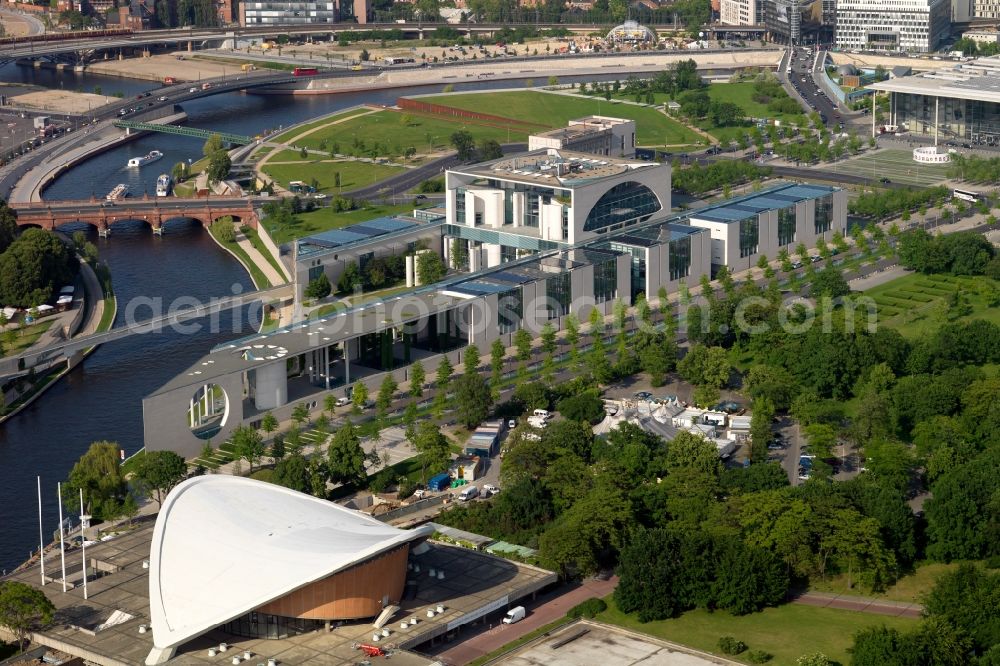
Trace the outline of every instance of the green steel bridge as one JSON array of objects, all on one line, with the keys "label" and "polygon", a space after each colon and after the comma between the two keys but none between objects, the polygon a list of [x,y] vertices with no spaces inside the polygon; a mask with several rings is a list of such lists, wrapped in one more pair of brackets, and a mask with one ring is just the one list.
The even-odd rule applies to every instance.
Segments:
[{"label": "green steel bridge", "polygon": [[233,145],[247,145],[253,142],[254,138],[249,136],[174,125],[122,120],[116,120],[113,124],[117,127],[126,129],[130,131],[145,131],[158,132],[176,135],[195,137],[206,139],[214,134],[219,135],[223,142]]}]

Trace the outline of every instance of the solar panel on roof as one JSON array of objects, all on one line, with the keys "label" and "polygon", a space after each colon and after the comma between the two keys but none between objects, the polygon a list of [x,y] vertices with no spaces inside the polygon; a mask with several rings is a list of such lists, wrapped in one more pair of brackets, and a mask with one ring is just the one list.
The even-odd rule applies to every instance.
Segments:
[{"label": "solar panel on roof", "polygon": [[309,238],[324,241],[340,244],[346,244],[367,238],[369,237],[363,234],[353,233],[344,229],[337,229],[324,232]]}]

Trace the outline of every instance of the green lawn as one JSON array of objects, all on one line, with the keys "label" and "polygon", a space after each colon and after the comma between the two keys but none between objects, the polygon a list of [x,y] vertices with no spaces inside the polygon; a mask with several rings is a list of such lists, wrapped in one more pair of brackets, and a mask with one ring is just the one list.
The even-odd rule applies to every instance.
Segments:
[{"label": "green lawn", "polygon": [[[918,622],[914,619],[871,614],[794,604],[789,604],[740,617],[733,616],[726,612],[690,611],[677,618],[664,621],[641,623],[633,616],[624,614],[615,607],[613,600],[610,596],[606,599],[609,609],[598,615],[598,620],[723,656],[718,649],[718,639],[724,636],[731,636],[746,643],[750,650],[764,650],[775,657],[767,663],[776,666],[792,666],[801,655],[819,651],[839,664],[847,664],[851,661],[847,650],[852,644],[854,634],[861,629],[880,625],[907,630],[913,628]],[[747,652],[737,657],[727,657],[741,661]]]},{"label": "green lawn", "polygon": [[218,243],[230,251],[238,257],[248,270],[254,283],[258,289],[264,289],[272,286],[265,274],[261,270],[250,258],[246,251],[235,242],[224,242],[219,239],[217,233],[218,225],[213,225],[209,227],[209,232]]},{"label": "green lawn", "polygon": [[10,323],[5,330],[13,331],[14,335],[11,336],[10,343],[5,342],[0,349],[0,356],[15,355],[35,344],[42,334],[46,332],[50,327],[54,320],[42,320],[26,326],[18,326]]},{"label": "green lawn", "polygon": [[463,121],[455,118],[427,116],[390,110],[384,110],[352,119],[317,131],[293,143],[297,147],[304,146],[311,149],[332,150],[341,154],[356,156],[370,156],[372,151],[383,157],[400,157],[408,147],[413,147],[419,153],[450,149],[449,136],[459,130],[468,131],[477,142],[490,139],[505,143],[509,141],[526,141],[527,135],[520,126],[512,128],[490,126]]},{"label": "green lawn", "polygon": [[279,263],[278,259],[271,253],[260,238],[256,229],[247,227],[244,231],[244,234],[250,242],[252,246],[260,252],[274,269],[278,275],[283,276],[284,274],[282,267]]},{"label": "green lawn", "polygon": [[272,139],[273,142],[284,143],[304,133],[326,124],[336,121],[366,113],[368,109],[350,109],[352,110],[343,111],[324,116],[319,119],[297,127],[283,133]]},{"label": "green lawn", "polygon": [[972,309],[971,313],[958,319],[963,320],[982,318],[1000,325],[1000,308],[989,306],[984,290],[1000,288],[997,282],[985,277],[961,277],[942,275],[911,274],[867,290],[864,295],[873,298],[878,308],[878,323],[895,328],[906,337],[915,338],[929,334],[948,321],[948,297],[957,292],[967,299]]},{"label": "green lawn", "polygon": [[[273,241],[279,245],[295,239],[369,220],[380,217],[412,213],[414,206],[410,203],[397,205],[372,205],[366,208],[346,212],[336,213],[329,207],[320,208],[311,212],[295,215],[298,221],[294,224],[273,229],[269,224],[267,228]],[[265,218],[264,224],[268,224]]]},{"label": "green lawn", "polygon": [[826,172],[841,173],[870,178],[874,181],[885,176],[893,182],[920,187],[927,187],[940,184],[947,179],[948,165],[918,164],[912,160],[912,151],[880,148],[874,151],[867,151],[858,157],[834,163],[826,163],[817,168]]},{"label": "green lawn", "polygon": [[[368,186],[403,171],[401,167],[355,161],[308,160],[290,164],[274,164],[270,162],[263,167],[263,172],[287,189],[289,181],[298,180],[309,184],[314,177],[319,183],[319,191],[332,195]],[[335,187],[335,173],[340,173],[340,188]]]},{"label": "green lawn", "polygon": [[[713,84],[706,90],[713,101],[726,101],[735,103],[742,108],[749,118],[764,118],[781,120],[783,125],[793,123],[801,128],[807,126],[808,122],[804,114],[776,114],[768,109],[766,104],[762,104],[753,100],[754,86],[752,82]],[[745,132],[748,128],[744,127],[731,127],[719,128],[707,125],[706,131],[723,140],[735,137]]]},{"label": "green lawn", "polygon": [[944,574],[954,571],[962,564],[958,562],[946,563],[928,562],[917,566],[913,572],[902,577],[883,593],[873,594],[856,585],[852,588],[848,588],[846,575],[832,577],[826,581],[819,581],[810,584],[810,590],[820,592],[871,597],[893,601],[912,603],[922,603],[922,596],[931,590],[939,577]]},{"label": "green lawn", "polygon": [[656,109],[631,104],[611,103],[599,98],[588,99],[544,92],[526,91],[506,91],[494,93],[449,95],[419,98],[421,101],[494,114],[513,119],[536,123],[552,128],[564,127],[569,120],[589,115],[604,115],[637,120],[637,145],[651,146],[703,144],[705,140],[690,129]]}]

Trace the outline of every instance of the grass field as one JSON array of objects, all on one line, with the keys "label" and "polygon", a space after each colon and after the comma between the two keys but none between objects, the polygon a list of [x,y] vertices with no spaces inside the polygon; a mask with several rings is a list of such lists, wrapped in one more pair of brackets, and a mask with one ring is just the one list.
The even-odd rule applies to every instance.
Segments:
[{"label": "grass field", "polygon": [[420,154],[450,148],[449,136],[459,130],[468,131],[477,142],[492,139],[501,143],[526,141],[527,134],[520,128],[493,127],[452,118],[419,115],[390,110],[384,110],[352,119],[317,131],[293,143],[297,147],[304,146],[311,149],[332,150],[341,154],[356,156],[368,156],[373,149],[380,156],[399,157],[409,147],[413,147]]},{"label": "grass field", "polygon": [[51,326],[54,320],[43,320],[36,323],[20,326],[8,325],[7,330],[13,331],[15,335],[11,337],[9,344],[4,343],[0,352],[0,356],[15,355],[35,344],[42,334],[46,332]]},{"label": "grass field", "polygon": [[878,323],[895,328],[906,337],[914,338],[929,334],[948,321],[948,310],[947,299],[954,293],[959,292],[966,298],[973,311],[959,320],[981,318],[1000,324],[1000,308],[990,306],[984,290],[1000,288],[996,282],[985,277],[960,277],[944,275],[910,274],[866,291],[865,295],[871,297],[878,306]]},{"label": "grass field", "polygon": [[297,136],[321,126],[334,122],[366,113],[367,109],[353,109],[332,114],[312,122],[297,127],[287,131],[277,136],[272,141],[280,143],[285,143]]},{"label": "grass field", "polygon": [[[799,656],[819,651],[837,663],[847,664],[851,661],[847,649],[853,644],[853,636],[858,630],[881,625],[906,630],[914,627],[918,620],[793,604],[789,604],[740,617],[733,616],[726,612],[690,611],[677,618],[664,621],[641,623],[633,616],[624,614],[615,607],[612,597],[607,597],[609,609],[597,616],[598,620],[723,656],[718,649],[718,639],[724,636],[731,636],[746,643],[750,650],[763,650],[773,655],[773,659],[767,663],[776,666],[793,666]],[[737,657],[727,657],[741,661],[744,654]]]},{"label": "grass field", "polygon": [[[754,84],[750,82],[713,84],[708,87],[707,92],[713,101],[725,101],[734,103],[741,107],[749,118],[764,118],[781,120],[783,125],[793,123],[802,129],[808,125],[808,121],[804,114],[785,114],[769,111],[766,104],[762,104],[753,100]],[[734,139],[747,131],[748,127],[723,127],[705,126],[704,129],[721,140]]]},{"label": "grass field", "polygon": [[272,286],[269,280],[260,268],[251,259],[244,249],[237,242],[226,242],[219,239],[218,234],[219,225],[213,225],[208,228],[210,233],[219,244],[230,251],[240,259],[249,272],[254,283],[258,289],[264,289]]},{"label": "grass field", "polygon": [[947,165],[935,165],[919,164],[913,161],[911,152],[906,150],[887,149],[866,152],[859,157],[840,162],[824,164],[819,168],[826,172],[840,173],[871,178],[874,182],[883,177],[889,178],[892,182],[921,187],[936,185],[947,179]]},{"label": "grass field", "polygon": [[[330,160],[301,160],[296,153],[297,162],[276,164],[270,162],[264,165],[263,171],[282,186],[287,188],[290,181],[297,180],[310,183],[314,177],[319,183],[318,191],[332,195],[371,185],[402,171],[400,167],[349,160],[338,161]],[[335,173],[340,173],[340,188],[335,186]]]},{"label": "grass field", "polygon": [[[673,146],[703,144],[705,140],[687,127],[654,108],[620,103],[611,103],[599,98],[587,99],[543,92],[527,90],[477,94],[460,94],[420,98],[421,101],[494,114],[513,119],[536,123],[552,128],[564,127],[569,120],[589,115],[605,115],[637,120],[637,145],[656,147],[667,145]],[[512,141],[517,138],[512,133]]]},{"label": "grass field", "polygon": [[811,591],[857,596],[864,596],[893,601],[912,603],[922,603],[922,598],[924,594],[931,590],[937,580],[941,575],[954,571],[960,566],[959,562],[946,563],[928,562],[917,566],[913,572],[903,576],[883,593],[873,594],[856,585],[851,588],[847,588],[847,576],[843,575],[830,578],[826,581],[818,581],[809,585]]},{"label": "grass field", "polygon": [[[295,239],[354,224],[379,217],[411,213],[414,207],[411,203],[396,205],[373,205],[366,208],[345,212],[337,213],[328,207],[320,208],[310,212],[296,215],[297,221],[294,225],[280,227],[272,230],[269,224],[267,228],[274,242],[279,245]],[[268,224],[266,218],[263,224]]]}]

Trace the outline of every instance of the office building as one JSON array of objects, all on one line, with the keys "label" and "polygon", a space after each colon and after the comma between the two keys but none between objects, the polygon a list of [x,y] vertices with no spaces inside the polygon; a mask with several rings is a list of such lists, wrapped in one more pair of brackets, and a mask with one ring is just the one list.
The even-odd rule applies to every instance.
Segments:
[{"label": "office building", "polygon": [[[457,167],[446,174],[447,227],[445,233],[445,257],[459,257],[469,270],[476,271],[542,251],[567,247],[651,219],[654,215],[665,216],[670,212],[670,165],[613,158],[548,148],[474,165]],[[451,247],[460,244],[459,252]]]},{"label": "office building", "polygon": [[532,151],[545,148],[549,148],[622,158],[634,158],[635,151],[636,124],[634,120],[630,120],[600,116],[590,116],[583,118],[569,121],[567,127],[529,136],[528,149]]},{"label": "office building", "polygon": [[840,49],[869,49],[890,51],[929,52],[935,50],[940,42],[949,34],[952,9],[951,3],[946,0],[895,0],[889,3],[879,0],[838,0],[835,37],[836,47]]},{"label": "office building", "polygon": [[764,23],[764,0],[720,0],[720,23],[724,25],[737,26],[754,26]]},{"label": "office building", "polygon": [[820,237],[829,242],[835,232],[845,233],[847,192],[836,188],[812,184],[792,184],[753,194],[707,210],[691,212],[690,225],[710,230],[711,237],[711,259],[713,267],[726,266],[733,273],[753,268],[762,255],[775,260],[783,248],[792,254],[799,243],[812,248]]},{"label": "office building", "polygon": [[933,137],[936,142],[962,141],[987,145],[1000,145],[1000,57],[996,56],[961,63],[949,69],[897,78],[868,85],[873,90],[888,92],[890,96],[889,122],[906,128],[909,132]]}]

